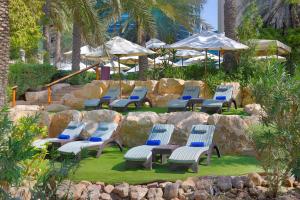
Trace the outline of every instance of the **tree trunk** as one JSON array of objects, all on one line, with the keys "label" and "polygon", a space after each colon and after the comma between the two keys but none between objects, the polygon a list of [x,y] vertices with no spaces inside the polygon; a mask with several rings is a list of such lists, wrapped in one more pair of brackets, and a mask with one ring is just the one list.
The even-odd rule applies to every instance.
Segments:
[{"label": "tree trunk", "polygon": [[[139,79],[142,80],[147,80],[146,73],[148,66],[148,60],[147,56],[139,56]],[[141,23],[137,19],[137,34],[138,44],[142,46],[145,46],[146,40],[146,34]]]},{"label": "tree trunk", "polygon": [[76,71],[80,70],[80,62],[81,58],[80,57],[81,39],[81,29],[80,24],[75,21],[77,20],[74,20],[73,23],[73,40],[72,45],[73,43],[72,50],[72,71]]},{"label": "tree trunk", "polygon": [[57,63],[61,62],[61,33],[58,29],[57,31],[56,34],[56,38],[55,53],[55,65],[56,67]]},{"label": "tree trunk", "polygon": [[[224,28],[226,37],[228,37],[234,40],[237,40],[236,28],[237,10],[237,5],[235,0],[225,0],[224,7]],[[224,58],[224,68],[226,72],[232,72],[237,66],[237,61],[236,57],[235,52],[231,51],[225,51]]]},{"label": "tree trunk", "polygon": [[50,14],[50,8],[51,0],[46,0],[44,5],[43,10],[45,14],[45,19],[46,19],[43,26],[43,33],[44,39],[43,43],[44,51],[45,52],[43,57],[44,59],[44,63],[50,63],[50,47],[51,43],[50,38],[50,28],[49,24]]},{"label": "tree trunk", "polygon": [[8,83],[8,74],[9,54],[9,29],[8,4],[8,0],[0,0],[0,31],[0,42],[1,40],[0,49],[0,61],[1,59],[0,66],[0,107],[4,106],[6,102],[6,91]]}]

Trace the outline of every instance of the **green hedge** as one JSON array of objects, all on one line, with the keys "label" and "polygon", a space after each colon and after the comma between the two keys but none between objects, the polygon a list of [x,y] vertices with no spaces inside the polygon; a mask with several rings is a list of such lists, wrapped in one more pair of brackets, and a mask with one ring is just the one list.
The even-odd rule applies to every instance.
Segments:
[{"label": "green hedge", "polygon": [[28,89],[37,89],[42,87],[46,84],[51,82],[53,76],[57,71],[54,67],[48,64],[30,64],[16,63],[18,64],[13,64],[9,66],[9,85],[12,86],[16,85],[18,86],[17,95],[20,96],[24,94]]}]

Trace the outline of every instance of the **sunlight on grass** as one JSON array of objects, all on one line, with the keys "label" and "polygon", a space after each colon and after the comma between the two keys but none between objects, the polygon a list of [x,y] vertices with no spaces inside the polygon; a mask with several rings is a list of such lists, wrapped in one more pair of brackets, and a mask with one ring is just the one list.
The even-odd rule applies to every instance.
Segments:
[{"label": "sunlight on grass", "polygon": [[[193,173],[190,171],[171,171],[167,165],[154,164],[153,170],[147,170],[142,168],[132,169],[126,169],[123,157],[124,154],[120,152],[115,148],[107,148],[99,159],[91,156],[81,161],[79,169],[77,170],[75,174],[70,175],[70,178],[75,181],[87,180],[90,181],[102,181],[106,183],[115,184],[113,183],[127,182],[131,184],[138,184],[161,180],[166,181],[174,181],[180,179],[182,180],[188,177],[194,176],[217,175],[239,175],[261,171],[260,167],[258,165],[258,161],[254,157],[244,156],[224,156],[219,159],[214,155],[209,166],[204,164],[200,166],[198,174]],[[205,160],[201,162],[205,164]]]}]

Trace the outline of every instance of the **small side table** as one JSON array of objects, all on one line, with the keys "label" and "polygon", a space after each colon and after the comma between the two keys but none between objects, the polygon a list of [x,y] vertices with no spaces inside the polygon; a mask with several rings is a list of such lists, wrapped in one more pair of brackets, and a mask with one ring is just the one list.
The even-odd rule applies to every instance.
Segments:
[{"label": "small side table", "polygon": [[193,112],[195,109],[195,105],[198,104],[202,104],[204,100],[203,98],[193,98],[189,100],[189,104],[191,105],[192,109]]},{"label": "small side table", "polygon": [[179,145],[160,145],[162,146],[158,146],[152,149],[152,154],[153,162],[157,161],[156,160],[156,156],[159,155],[160,155],[161,159],[161,163],[164,164],[168,163],[167,162],[167,158],[171,155],[173,151],[179,147]]}]

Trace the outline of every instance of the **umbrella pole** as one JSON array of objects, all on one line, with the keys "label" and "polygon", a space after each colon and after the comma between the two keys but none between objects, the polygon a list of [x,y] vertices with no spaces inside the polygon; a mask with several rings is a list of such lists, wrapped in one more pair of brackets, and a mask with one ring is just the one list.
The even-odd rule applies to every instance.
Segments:
[{"label": "umbrella pole", "polygon": [[219,54],[218,57],[219,55],[218,60],[219,58],[218,62],[219,60],[219,68],[220,70],[221,60],[221,50],[219,50]]},{"label": "umbrella pole", "polygon": [[121,71],[120,67],[121,69],[120,62],[120,56],[118,56],[118,67],[119,77],[119,81],[120,95],[120,99],[122,95],[121,81]]},{"label": "umbrella pole", "polygon": [[208,56],[207,58],[208,54],[207,55],[208,52],[206,48],[205,53],[205,77],[207,74],[207,60]]}]

